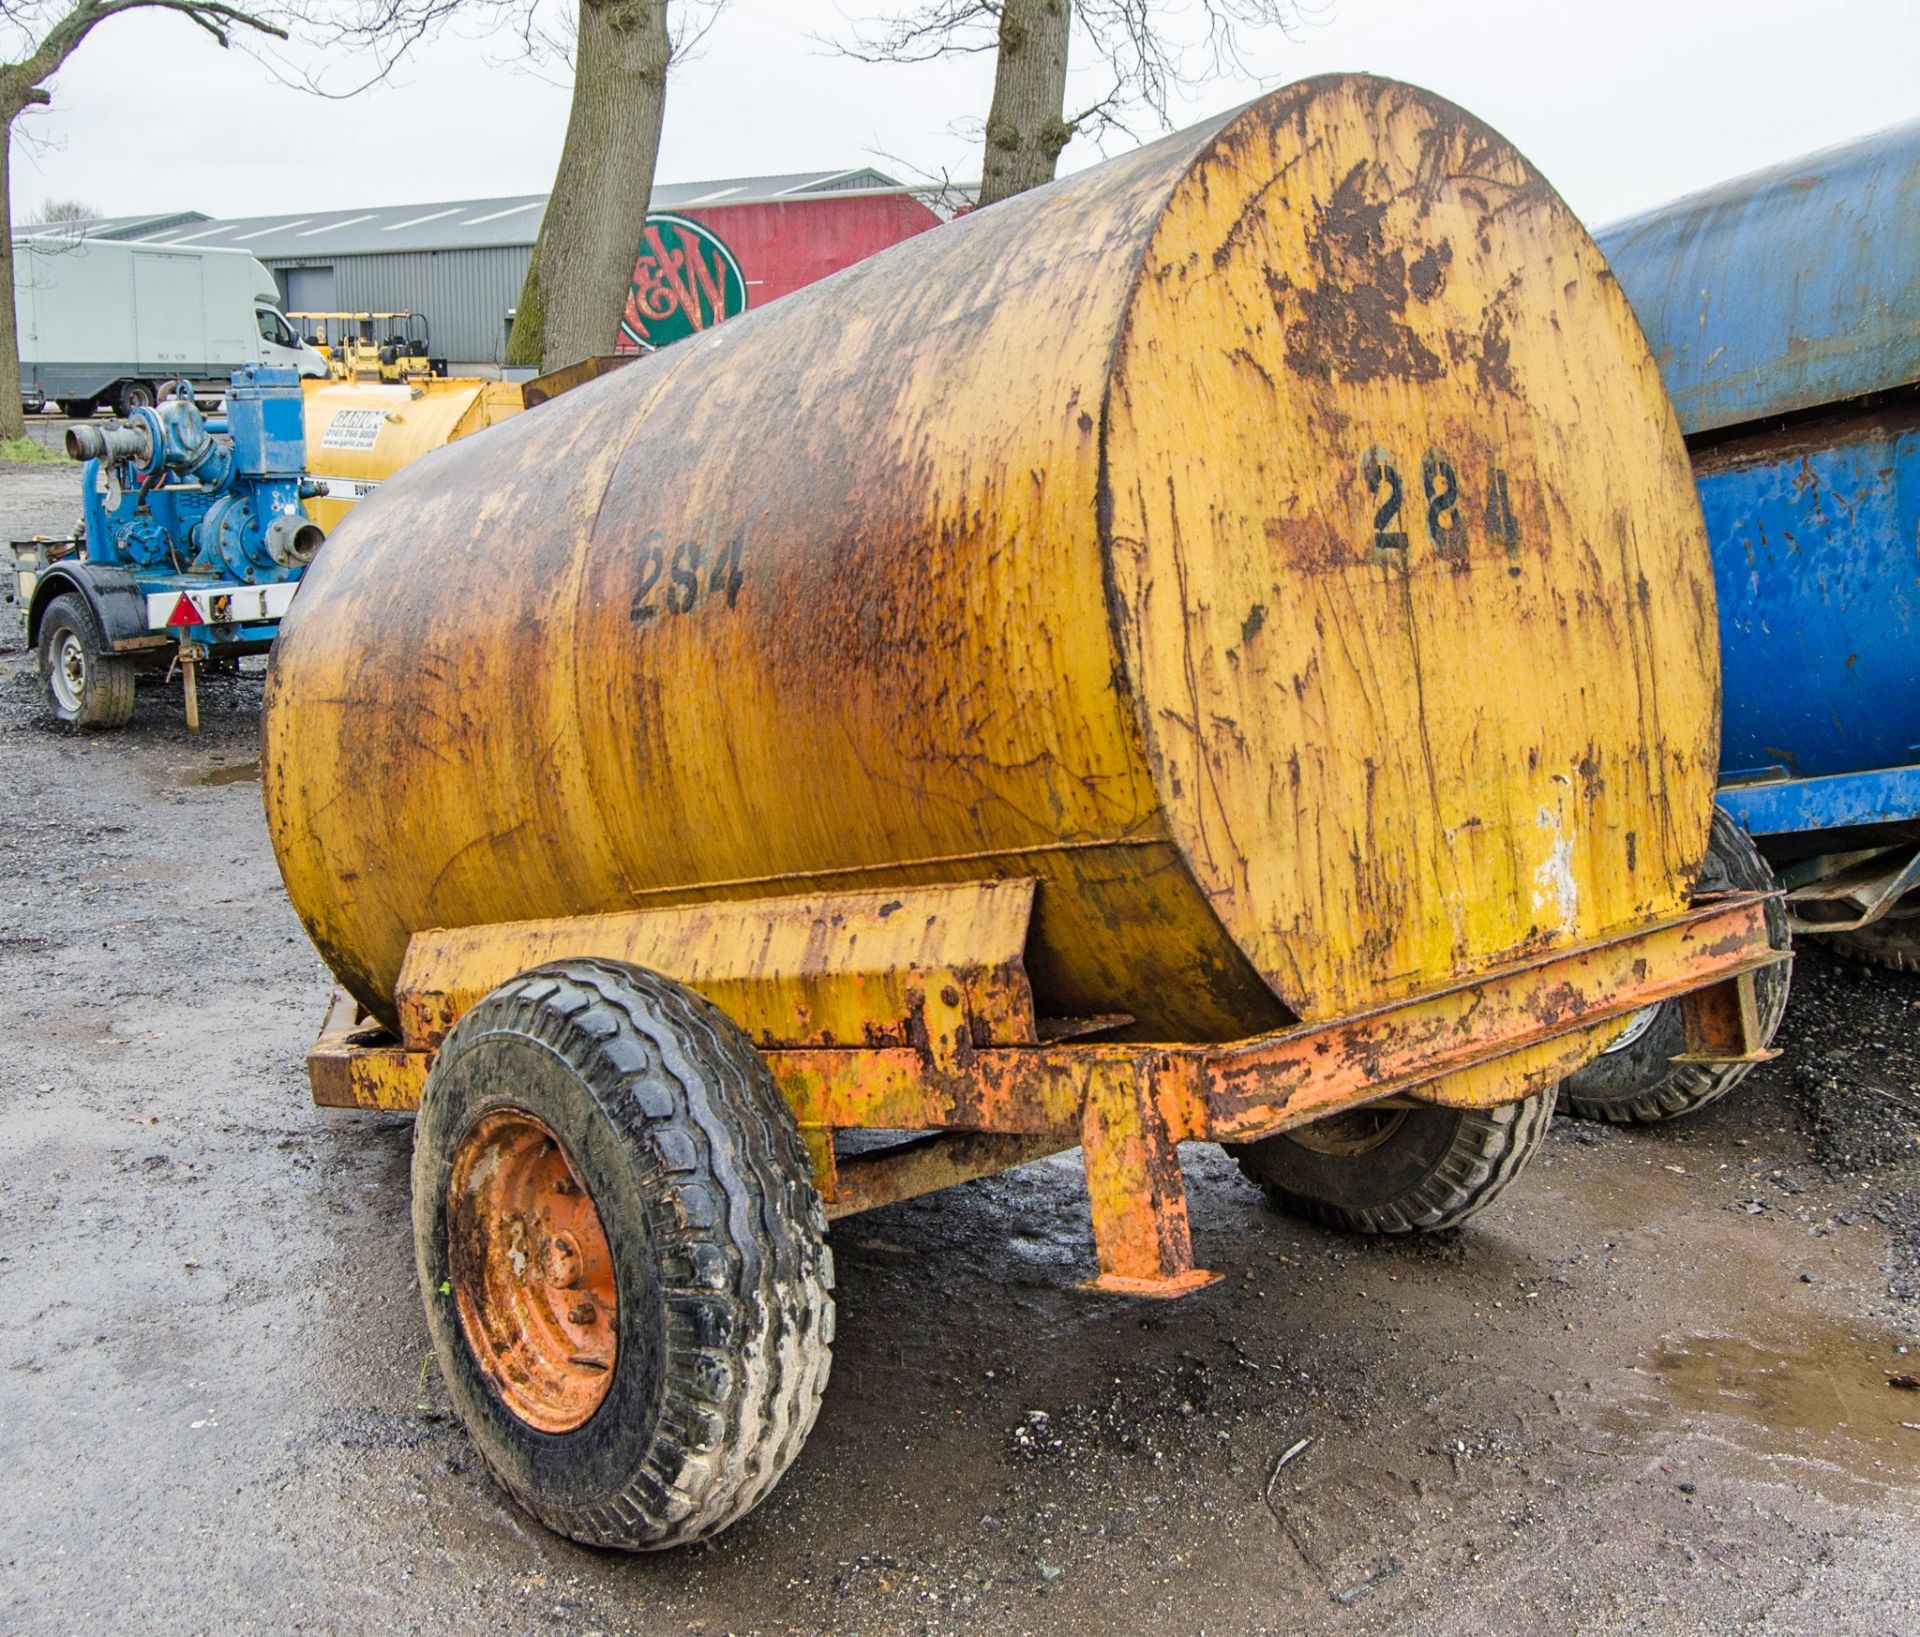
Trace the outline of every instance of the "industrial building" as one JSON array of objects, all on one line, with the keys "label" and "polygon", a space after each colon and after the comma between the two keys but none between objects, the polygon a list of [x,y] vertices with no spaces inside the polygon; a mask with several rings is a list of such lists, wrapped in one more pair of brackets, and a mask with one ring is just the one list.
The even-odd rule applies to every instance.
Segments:
[{"label": "industrial building", "polygon": [[[427,315],[434,353],[459,374],[498,366],[548,197],[538,194],[410,205],[317,210],[294,207],[264,216],[220,220],[192,211],[113,218],[88,225],[86,235],[134,242],[247,250],[272,270],[287,312],[410,310]],[[699,275],[713,268],[711,318],[764,303],[940,222],[945,214],[924,196],[870,167],[654,186],[648,219],[664,236],[637,248],[639,277],[677,261]],[[645,320],[636,304],[623,328],[625,347],[648,344]],[[685,301],[701,293],[690,276]],[[705,258],[688,249],[697,235]]]}]

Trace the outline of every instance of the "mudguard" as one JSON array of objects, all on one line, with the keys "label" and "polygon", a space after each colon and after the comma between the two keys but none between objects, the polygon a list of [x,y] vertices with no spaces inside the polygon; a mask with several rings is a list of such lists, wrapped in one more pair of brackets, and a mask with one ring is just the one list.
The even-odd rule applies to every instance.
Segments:
[{"label": "mudguard", "polygon": [[111,649],[154,646],[154,634],[148,629],[146,599],[133,573],[125,567],[70,560],[57,562],[39,572],[28,615],[28,647],[37,647],[43,613],[54,598],[69,591],[77,591],[86,598]]}]

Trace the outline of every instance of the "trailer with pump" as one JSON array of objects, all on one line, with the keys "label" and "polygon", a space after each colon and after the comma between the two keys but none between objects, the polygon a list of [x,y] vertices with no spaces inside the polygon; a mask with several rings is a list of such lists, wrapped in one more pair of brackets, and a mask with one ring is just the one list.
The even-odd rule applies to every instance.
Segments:
[{"label": "trailer with pump", "polygon": [[136,669],[177,663],[186,680],[189,725],[196,725],[198,665],[266,649],[324,535],[303,509],[308,493],[301,385],[292,370],[248,367],[233,373],[222,416],[204,414],[186,380],[164,390],[160,401],[111,424],[75,424],[66,431],[67,453],[81,461],[82,528],[72,540],[14,544],[16,595],[57,714],[79,727],[118,727],[132,716]]},{"label": "trailer with pump", "polygon": [[522,409],[524,386],[490,381],[427,378],[396,386],[298,380],[289,370],[246,368],[232,375],[222,414],[207,414],[186,381],[120,422],[72,426],[65,435],[68,452],[81,462],[81,525],[71,537],[12,542],[12,590],[57,716],[76,726],[114,729],[131,717],[137,672],[165,667],[183,675],[189,727],[197,727],[199,667],[267,651],[307,566],[336,521],[401,466]]},{"label": "trailer with pump", "polygon": [[[1723,885],[1786,892],[1776,932],[1816,935],[1846,955],[1900,969],[1920,969],[1920,584],[1914,565],[1920,526],[1920,160],[1920,121],[1710,188],[1599,232],[1598,240],[1646,332],[1688,442],[1713,555],[1724,692],[1718,803],[1709,871]],[[1670,1010],[1644,1013],[1616,1046],[1569,1082],[1563,1094],[1575,1111],[1612,1120],[1652,1120],[1687,1112],[1721,1096],[1745,1070],[1674,1061],[1680,1024]],[[1763,982],[1768,1034],[1787,1006],[1785,970]]]},{"label": "trailer with pump", "polygon": [[827,1220],[1066,1150],[1083,1152],[1098,1292],[1168,1298],[1209,1283],[1188,1222],[1179,1144],[1221,1141],[1279,1206],[1366,1233],[1456,1224],[1510,1184],[1547,1129],[1556,1087],[1646,1005],[1675,1000],[1695,1059],[1743,1062],[1759,1052],[1755,979],[1780,966],[1761,893],[1694,894],[1712,806],[1716,685],[1712,572],[1684,448],[1640,332],[1591,241],[1542,178],[1490,129],[1433,95],[1368,77],[1325,77],[958,221],[410,466],[341,521],[284,624],[266,689],[262,768],[269,829],[291,901],[344,990],[308,1067],[325,1106],[415,1110],[414,1239],[428,1326],[453,1401],[494,1473],[535,1516],[582,1541],[649,1549],[713,1534],[762,1500],[800,1449],[826,1384],[833,1320]]}]

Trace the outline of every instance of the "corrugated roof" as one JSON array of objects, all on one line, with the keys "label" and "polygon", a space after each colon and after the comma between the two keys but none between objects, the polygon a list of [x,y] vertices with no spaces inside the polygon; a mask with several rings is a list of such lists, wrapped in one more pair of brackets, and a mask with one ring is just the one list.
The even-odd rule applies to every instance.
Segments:
[{"label": "corrugated roof", "polygon": [[61,236],[113,239],[137,237],[143,234],[158,234],[173,227],[186,232],[191,224],[211,221],[204,213],[188,210],[165,213],[95,219],[80,222],[66,221],[15,226],[13,231],[16,235]]},{"label": "corrugated roof", "polygon": [[[529,245],[534,242],[548,195],[536,194],[396,206],[319,210],[290,208],[271,215],[221,220],[193,212],[109,219],[86,226],[88,236],[136,242],[241,249],[268,260],[321,259],[339,255]],[[656,184],[650,207],[659,210],[766,202],[846,192],[900,188],[898,181],[866,166],[847,170],[806,172],[676,184]],[[23,227],[20,234],[63,230]]]}]

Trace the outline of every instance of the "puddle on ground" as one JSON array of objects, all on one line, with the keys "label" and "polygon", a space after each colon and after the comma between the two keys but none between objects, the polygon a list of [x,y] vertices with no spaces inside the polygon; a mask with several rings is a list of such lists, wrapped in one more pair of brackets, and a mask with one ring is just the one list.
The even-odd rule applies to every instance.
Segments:
[{"label": "puddle on ground", "polygon": [[1635,1368],[1667,1408],[1690,1417],[1705,1414],[1726,1419],[1700,1428],[1772,1463],[1788,1466],[1813,1487],[1836,1498],[1854,1483],[1899,1484],[1920,1475],[1920,1393],[1891,1387],[1888,1376],[1920,1370],[1920,1351],[1896,1352],[1900,1338],[1835,1331],[1771,1347],[1733,1336],[1697,1336],[1666,1340]]},{"label": "puddle on ground", "polygon": [[217,767],[197,777],[195,783],[202,786],[219,786],[243,782],[257,782],[260,777],[260,767],[257,760],[246,763]]}]

